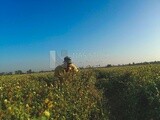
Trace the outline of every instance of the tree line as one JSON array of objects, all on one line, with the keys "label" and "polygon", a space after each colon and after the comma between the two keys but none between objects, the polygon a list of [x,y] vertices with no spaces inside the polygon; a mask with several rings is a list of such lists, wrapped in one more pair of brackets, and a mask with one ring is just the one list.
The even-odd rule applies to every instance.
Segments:
[{"label": "tree line", "polygon": [[28,71],[24,72],[21,70],[17,70],[13,72],[1,72],[0,75],[11,75],[15,74],[18,75],[23,74],[27,74],[38,73],[51,72],[53,72],[48,70],[49,71],[40,71],[36,72],[30,69]]},{"label": "tree line", "polygon": [[[28,71],[24,72],[21,70],[17,70],[14,72],[1,72],[0,75],[6,75],[19,74],[26,74],[39,73],[49,72],[53,72],[55,70],[48,71],[50,70],[46,71],[40,71],[36,72],[30,69]],[[103,67],[109,67],[122,66],[128,66],[141,65],[155,64],[160,64],[160,61],[152,61],[150,62],[146,62],[136,63],[132,62],[134,63],[125,64],[121,64],[115,65],[109,64]],[[88,67],[88,66],[85,68],[90,68],[91,66]],[[84,69],[82,68],[81,68],[79,69]]]}]

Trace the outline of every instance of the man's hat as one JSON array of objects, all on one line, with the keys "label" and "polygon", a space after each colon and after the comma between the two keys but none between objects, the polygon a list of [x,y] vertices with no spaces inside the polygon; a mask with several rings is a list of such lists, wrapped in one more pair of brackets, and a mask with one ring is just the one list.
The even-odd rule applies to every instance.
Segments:
[{"label": "man's hat", "polygon": [[66,62],[70,64],[72,63],[72,62],[70,57],[66,56],[64,59],[64,62]]}]

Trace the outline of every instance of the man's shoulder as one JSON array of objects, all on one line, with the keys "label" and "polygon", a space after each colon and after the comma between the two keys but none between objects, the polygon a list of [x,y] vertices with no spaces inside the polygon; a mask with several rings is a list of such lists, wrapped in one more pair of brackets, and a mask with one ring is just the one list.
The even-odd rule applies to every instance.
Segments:
[{"label": "man's shoulder", "polygon": [[70,67],[76,67],[77,68],[75,64],[74,66],[73,62],[71,65],[70,63]]},{"label": "man's shoulder", "polygon": [[64,68],[62,67],[64,66],[60,65],[56,67],[55,70],[62,69]]},{"label": "man's shoulder", "polygon": [[76,65],[72,64],[70,64],[71,69],[75,71],[76,72],[78,72],[78,67],[77,69]]}]

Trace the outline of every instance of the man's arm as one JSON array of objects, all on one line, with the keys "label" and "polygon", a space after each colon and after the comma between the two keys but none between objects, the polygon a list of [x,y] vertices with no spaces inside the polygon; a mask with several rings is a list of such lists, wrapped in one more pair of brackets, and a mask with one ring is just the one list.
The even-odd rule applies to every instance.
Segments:
[{"label": "man's arm", "polygon": [[73,64],[71,64],[70,68],[71,66],[71,68],[74,72],[78,72],[79,71],[77,67]]}]

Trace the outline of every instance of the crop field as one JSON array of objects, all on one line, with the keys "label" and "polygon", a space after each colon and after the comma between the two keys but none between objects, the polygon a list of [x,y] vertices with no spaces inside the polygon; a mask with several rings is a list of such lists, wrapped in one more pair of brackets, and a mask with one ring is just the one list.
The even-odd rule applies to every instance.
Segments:
[{"label": "crop field", "polygon": [[80,70],[80,71],[77,75],[65,74],[61,80],[54,78],[54,73],[40,73],[17,75],[8,75],[0,76],[0,120],[159,120],[160,118],[160,65],[157,64],[153,65],[148,65],[119,67],[101,68],[96,68]]}]

